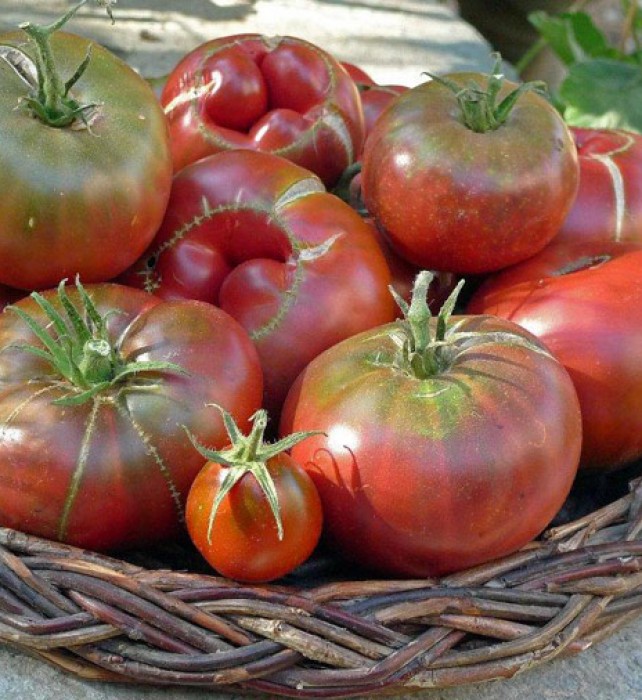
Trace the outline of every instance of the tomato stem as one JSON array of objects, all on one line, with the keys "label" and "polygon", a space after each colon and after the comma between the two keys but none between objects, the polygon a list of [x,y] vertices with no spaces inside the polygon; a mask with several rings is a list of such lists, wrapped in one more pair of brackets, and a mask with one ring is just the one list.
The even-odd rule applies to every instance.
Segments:
[{"label": "tomato stem", "polygon": [[484,133],[498,129],[507,119],[520,96],[529,91],[535,91],[546,95],[546,84],[541,81],[533,81],[521,84],[498,103],[498,98],[504,83],[504,76],[501,72],[501,56],[496,52],[494,65],[491,73],[487,75],[487,84],[485,88],[474,82],[465,87],[446,77],[442,77],[427,73],[428,76],[448,89],[455,95],[461,111],[462,119],[466,127],[477,133]]},{"label": "tomato stem", "polygon": [[[30,37],[34,50],[37,81],[36,89],[24,98],[33,115],[49,126],[63,128],[71,125],[79,119],[86,125],[88,113],[98,106],[94,103],[81,104],[69,95],[70,90],[82,76],[90,62],[91,48],[70,79],[64,81],[59,72],[51,46],[51,36],[64,26],[88,0],[81,0],[59,19],[48,25],[39,25],[26,22],[19,26]],[[104,6],[113,22],[111,7],[113,0],[99,0],[99,4]]]},{"label": "tomato stem", "polygon": [[398,322],[401,332],[400,350],[396,359],[397,366],[408,371],[418,378],[424,379],[442,372],[447,366],[449,361],[447,351],[452,342],[448,337],[448,323],[454,311],[457,299],[465,280],[459,282],[442,306],[434,323],[427,299],[428,289],[435,275],[428,271],[421,271],[414,281],[410,305],[398,295],[391,286],[390,290],[403,313],[403,319]]},{"label": "tomato stem", "polygon": [[76,286],[81,302],[76,306],[68,296],[65,288],[66,280],[62,280],[58,286],[57,297],[62,312],[44,296],[37,292],[32,292],[31,296],[43,312],[47,320],[46,326],[27,313],[18,305],[10,305],[5,308],[17,314],[29,328],[39,344],[22,343],[9,346],[32,354],[47,362],[68,382],[70,389],[68,394],[53,402],[60,405],[76,405],[84,403],[104,390],[118,385],[125,377],[146,372],[170,372],[186,374],[185,370],[174,363],[159,361],[124,361],[110,341],[105,317],[101,316],[87,292],[77,278]]}]

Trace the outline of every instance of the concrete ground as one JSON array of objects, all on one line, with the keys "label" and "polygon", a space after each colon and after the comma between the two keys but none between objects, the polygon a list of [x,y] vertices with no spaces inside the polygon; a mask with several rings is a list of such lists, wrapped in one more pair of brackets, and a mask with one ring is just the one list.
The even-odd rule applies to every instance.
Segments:
[{"label": "concrete ground", "polygon": [[[431,0],[195,0],[121,0],[115,7],[116,25],[112,26],[93,2],[89,4],[69,28],[97,39],[147,76],[161,76],[173,67],[183,52],[212,37],[241,32],[259,32],[272,35],[285,34],[302,37],[334,53],[338,58],[362,65],[378,82],[414,85],[423,81],[422,72],[427,70],[434,73],[490,67],[489,47],[475,30],[457,17],[450,3]],[[642,617],[611,638],[573,658],[548,663],[510,680],[403,696],[424,700],[642,700]],[[214,697],[229,700],[241,696],[218,695],[206,690],[142,688],[81,681],[28,656],[0,645],[0,700],[145,700],[203,700]],[[11,28],[23,20],[50,21],[72,4],[63,0],[0,0],[0,30]]]}]

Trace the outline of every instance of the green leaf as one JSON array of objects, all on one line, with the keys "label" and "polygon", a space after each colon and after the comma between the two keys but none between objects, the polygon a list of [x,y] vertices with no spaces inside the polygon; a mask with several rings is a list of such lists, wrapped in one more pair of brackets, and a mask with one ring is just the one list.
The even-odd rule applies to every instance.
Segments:
[{"label": "green leaf", "polygon": [[582,12],[563,13],[553,16],[543,11],[539,11],[529,14],[528,19],[550,46],[564,64],[571,65],[577,62],[597,57],[622,57],[621,53],[609,44],[605,36],[596,26],[590,16]]},{"label": "green leaf", "polygon": [[564,119],[569,125],[597,128],[617,128],[642,133],[642,66],[608,59],[597,59],[570,66],[568,75],[559,87],[559,94],[564,106]]}]

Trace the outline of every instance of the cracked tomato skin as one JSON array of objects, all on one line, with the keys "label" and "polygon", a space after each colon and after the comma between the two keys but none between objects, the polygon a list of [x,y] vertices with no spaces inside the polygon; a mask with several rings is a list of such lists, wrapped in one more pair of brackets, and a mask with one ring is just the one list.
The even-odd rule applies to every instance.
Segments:
[{"label": "cracked tomato skin", "polygon": [[533,332],[566,367],[575,385],[582,410],[584,436],[581,469],[607,471],[625,466],[642,455],[642,276],[642,250],[639,244],[580,239],[574,243],[554,242],[529,260],[490,277],[475,291],[468,305],[470,313],[490,313],[510,320]]},{"label": "cracked tomato skin", "polygon": [[[554,108],[546,99],[532,91],[521,95],[504,123],[494,130],[479,134],[464,125],[456,96],[438,81],[432,80],[400,94],[379,117],[368,137],[363,153],[362,192],[367,209],[385,230],[394,249],[411,262],[423,268],[465,274],[480,274],[500,269],[523,260],[541,250],[558,232],[575,198],[578,180],[578,165],[576,149],[568,128]],[[484,87],[488,78],[478,73],[454,73],[447,77],[464,88],[473,80]],[[518,86],[505,80],[499,99]]]},{"label": "cracked tomato skin", "polygon": [[578,152],[580,172],[578,193],[574,203],[554,242],[588,241],[593,239],[614,242],[629,241],[642,242],[642,135],[620,130],[598,129],[570,127]]},{"label": "cracked tomato skin", "polygon": [[[72,75],[91,47],[92,56],[87,69],[72,89],[73,97],[83,103],[96,103],[98,107],[89,128],[56,128],[47,126],[20,105],[29,89],[8,63],[0,59],[0,132],[2,136],[0,164],[0,283],[27,290],[44,289],[79,274],[83,283],[104,282],[120,274],[136,260],[149,244],[162,220],[171,187],[172,167],[166,119],[151,88],[132,68],[98,44],[70,33],[58,32],[51,38],[54,56],[63,77]],[[0,35],[0,43],[30,51],[22,31]]]},{"label": "cracked tomato skin", "polygon": [[[86,285],[99,312],[108,314],[108,331],[125,359],[169,361],[182,366],[189,373],[142,372],[101,393],[93,400],[74,406],[55,405],[53,401],[70,392],[70,385],[43,360],[11,344],[39,343],[18,315],[6,309],[0,317],[0,388],[0,524],[18,530],[94,550],[109,550],[140,546],[177,535],[182,531],[185,502],[190,485],[205,461],[187,438],[183,425],[206,444],[224,446],[228,439],[221,418],[206,404],[219,403],[247,427],[250,416],[261,406],[262,376],[256,351],[244,330],[228,315],[211,305],[193,301],[164,302],[144,292],[115,284]],[[29,296],[16,304],[42,322],[46,319],[35,301]],[[53,291],[42,294],[60,310]],[[70,299],[77,299],[76,290],[68,290]]]},{"label": "cracked tomato skin", "polygon": [[[310,363],[292,386],[283,408],[280,429],[283,435],[302,430],[323,431],[294,446],[290,455],[306,469],[318,488],[324,511],[324,529],[331,547],[345,558],[384,575],[418,577],[440,575],[473,566],[519,549],[543,530],[561,507],[575,478],[581,445],[581,419],[577,397],[567,371],[550,354],[516,344],[469,339],[447,369],[423,380],[401,369],[392,361],[398,352],[398,325],[392,324],[365,332],[332,347]],[[534,336],[509,321],[488,316],[453,316],[449,323],[462,323],[461,331],[483,333],[515,333],[542,348]]]},{"label": "cracked tomato skin", "polygon": [[364,137],[364,119],[357,86],[342,66],[324,50],[299,38],[289,37],[267,37],[257,34],[239,34],[208,41],[187,54],[171,72],[160,97],[169,122],[172,155],[175,171],[203,157],[232,149],[245,148],[279,155],[315,172],[327,186],[333,185],[342,173],[360,154]]},{"label": "cracked tomato skin", "polygon": [[340,340],[393,319],[396,307],[388,289],[391,279],[389,267],[371,229],[350,206],[326,191],[316,175],[278,156],[247,150],[236,150],[209,156],[185,168],[176,175],[165,219],[151,247],[121,280],[165,298],[194,298],[216,304],[233,316],[248,331],[258,350],[265,377],[265,407],[275,416],[293,380],[313,357]]}]

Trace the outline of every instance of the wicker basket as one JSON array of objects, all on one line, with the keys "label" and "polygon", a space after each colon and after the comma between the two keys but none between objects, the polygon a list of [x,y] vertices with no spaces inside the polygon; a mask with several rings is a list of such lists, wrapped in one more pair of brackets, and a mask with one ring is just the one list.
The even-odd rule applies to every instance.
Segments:
[{"label": "wicker basket", "polygon": [[320,555],[281,585],[245,586],[198,571],[157,568],[157,557],[149,568],[136,562],[152,556],[148,551],[119,560],[6,530],[0,530],[0,639],[84,679],[163,685],[199,686],[214,690],[296,697],[339,697],[398,694],[425,688],[440,688],[506,677],[554,658],[580,652],[642,613],[642,477],[631,480],[623,495],[580,517],[549,529],[544,536],[510,557],[438,580],[375,580],[348,578],[337,563]]}]

